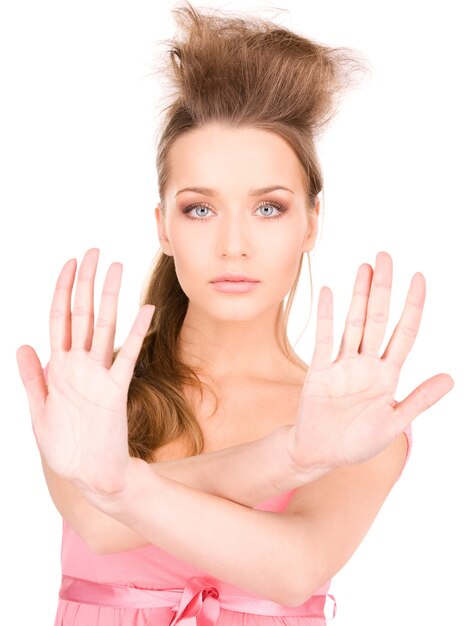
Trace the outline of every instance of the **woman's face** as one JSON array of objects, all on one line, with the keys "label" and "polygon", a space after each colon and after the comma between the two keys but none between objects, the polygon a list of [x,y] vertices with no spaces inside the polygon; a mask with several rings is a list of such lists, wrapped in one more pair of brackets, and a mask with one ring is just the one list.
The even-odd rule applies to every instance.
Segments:
[{"label": "woman's face", "polygon": [[[274,133],[252,128],[232,128],[214,123],[191,131],[178,138],[170,149],[170,181],[165,191],[166,213],[163,219],[158,206],[156,212],[160,244],[165,254],[173,256],[178,279],[192,307],[196,306],[217,320],[246,320],[280,304],[293,285],[302,253],[311,250],[314,245],[317,227],[316,211],[307,211],[301,165],[295,153],[286,141]],[[227,272],[244,274],[259,281],[252,290],[242,293],[219,291],[211,281]],[[278,186],[288,188],[254,193],[254,189]],[[198,191],[182,190],[188,187],[207,188]]]}]

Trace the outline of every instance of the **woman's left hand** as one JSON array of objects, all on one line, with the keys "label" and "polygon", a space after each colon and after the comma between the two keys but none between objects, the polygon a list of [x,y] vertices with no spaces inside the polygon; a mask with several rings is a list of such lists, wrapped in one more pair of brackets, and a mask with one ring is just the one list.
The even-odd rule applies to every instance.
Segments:
[{"label": "woman's left hand", "polygon": [[291,428],[288,446],[289,453],[298,468],[323,467],[330,469],[362,463],[378,454],[403,432],[416,416],[431,406],[452,389],[455,381],[447,374],[438,374],[421,383],[401,402],[395,402],[394,396],[402,366],[416,338],[425,302],[425,277],[419,272],[413,276],[402,315],[382,356],[378,354],[387,326],[392,279],[392,259],[385,251],[377,254],[374,272],[369,264],[362,264],[357,273],[351,305],[337,358],[332,363],[331,356],[333,345],[333,299],[331,290],[324,286],[319,294],[315,350],[304,384],[296,423]]}]

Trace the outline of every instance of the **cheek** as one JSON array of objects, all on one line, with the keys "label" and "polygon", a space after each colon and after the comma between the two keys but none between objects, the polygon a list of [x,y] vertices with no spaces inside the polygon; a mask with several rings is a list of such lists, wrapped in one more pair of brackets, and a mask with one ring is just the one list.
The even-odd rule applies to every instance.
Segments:
[{"label": "cheek", "polygon": [[177,233],[175,229],[169,228],[168,235],[171,242],[176,273],[182,288],[187,295],[198,286],[198,282],[195,277],[204,277],[208,274],[207,262],[208,247],[202,238],[198,237],[198,233],[192,233],[180,228]]},{"label": "cheek", "polygon": [[274,273],[288,281],[293,281],[296,275],[300,258],[302,254],[301,241],[296,237],[287,237],[285,232],[278,237],[271,238],[267,246],[266,258]]},{"label": "cheek", "polygon": [[176,264],[180,261],[183,263],[186,257],[190,256],[190,250],[197,249],[199,240],[197,233],[192,233],[190,229],[182,227],[182,220],[175,218],[173,220],[169,220],[167,227],[167,235],[172,246],[172,250],[174,255]]}]

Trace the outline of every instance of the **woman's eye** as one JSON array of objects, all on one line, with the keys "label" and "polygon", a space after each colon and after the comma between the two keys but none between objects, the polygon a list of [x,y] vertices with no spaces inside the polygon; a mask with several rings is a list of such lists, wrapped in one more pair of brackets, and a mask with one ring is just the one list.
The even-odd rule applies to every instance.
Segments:
[{"label": "woman's eye", "polygon": [[[275,219],[281,216],[287,209],[281,205],[277,203],[269,202],[263,204],[258,206],[256,210],[261,211],[261,215],[267,218]],[[202,204],[197,204],[195,205],[191,205],[183,210],[183,214],[189,214],[193,211],[197,211],[201,209],[204,211],[211,211],[208,205]],[[200,221],[207,219],[208,215],[207,213],[202,215],[202,214],[197,212],[189,217],[192,219],[196,219]],[[273,215],[273,209],[276,209],[277,214]],[[270,211],[268,214],[266,210]]]},{"label": "woman's eye", "polygon": [[[188,214],[192,211],[196,211],[197,209],[201,209],[210,210],[209,207],[203,204],[199,204],[197,205],[192,205],[184,209],[183,212],[184,214]],[[207,215],[200,216],[202,215],[196,213],[197,217],[191,216],[192,219],[200,219],[200,221],[207,218]]]},{"label": "woman's eye", "polygon": [[[281,205],[277,203],[268,202],[261,205],[257,208],[257,210],[261,209],[263,215],[274,219],[280,217],[286,210],[286,208]],[[274,208],[277,210],[278,214],[274,215],[273,216],[273,211],[269,214],[263,211],[266,209],[272,209]]]}]

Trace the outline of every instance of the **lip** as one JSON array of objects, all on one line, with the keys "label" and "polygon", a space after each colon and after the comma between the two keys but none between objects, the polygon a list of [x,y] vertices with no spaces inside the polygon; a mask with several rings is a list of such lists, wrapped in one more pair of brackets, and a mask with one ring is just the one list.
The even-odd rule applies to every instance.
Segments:
[{"label": "lip", "polygon": [[228,281],[233,282],[242,282],[255,283],[259,281],[246,275],[239,273],[232,273],[228,272],[210,281],[211,283]]},{"label": "lip", "polygon": [[252,291],[256,288],[260,281],[245,281],[226,280],[222,281],[214,281],[211,283],[216,290],[220,292],[226,293],[237,294],[247,293]]}]

